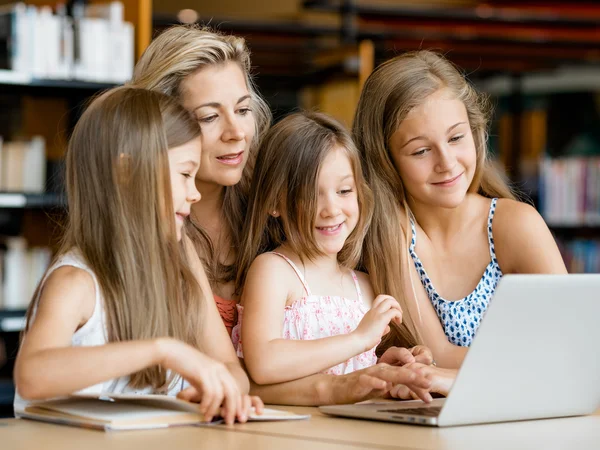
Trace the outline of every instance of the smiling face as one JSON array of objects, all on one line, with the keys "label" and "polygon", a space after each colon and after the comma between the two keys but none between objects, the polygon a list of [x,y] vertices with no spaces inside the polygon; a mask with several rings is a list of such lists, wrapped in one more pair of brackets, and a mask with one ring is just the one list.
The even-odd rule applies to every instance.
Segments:
[{"label": "smiling face", "polygon": [[335,146],[328,154],[323,161],[319,172],[318,181],[317,211],[315,221],[314,237],[318,248],[328,255],[337,255],[342,249],[346,241],[356,226],[359,218],[359,207],[356,187],[351,163],[346,151],[343,147]]},{"label": "smiling face", "polygon": [[208,66],[189,76],[183,81],[181,89],[183,106],[195,116],[200,124],[202,132],[202,159],[197,178],[199,185],[205,184],[223,186],[232,186],[240,181],[244,167],[248,159],[249,149],[255,134],[255,121],[251,108],[251,100],[244,73],[236,62],[228,62],[223,64]]},{"label": "smiling face", "polygon": [[390,139],[390,150],[392,159],[407,192],[414,201],[429,205],[450,208],[454,208],[462,202],[473,179],[476,167],[476,149],[467,114],[464,104],[445,89],[440,89],[431,95],[421,104],[411,110]]},{"label": "smiling face", "polygon": [[168,153],[172,196],[173,200],[173,208],[175,215],[175,222],[176,226],[177,240],[181,240],[182,233],[182,229],[185,219],[189,216],[191,205],[200,200],[200,194],[196,187],[195,178],[200,166],[201,144],[199,137],[180,146],[169,149]]}]

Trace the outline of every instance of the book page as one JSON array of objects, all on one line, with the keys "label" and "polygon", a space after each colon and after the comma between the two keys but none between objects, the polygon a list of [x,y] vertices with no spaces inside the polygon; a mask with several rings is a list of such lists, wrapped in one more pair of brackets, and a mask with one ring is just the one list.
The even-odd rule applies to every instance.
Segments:
[{"label": "book page", "polygon": [[144,421],[150,419],[173,417],[187,413],[179,411],[159,408],[133,403],[104,401],[96,399],[81,399],[74,398],[66,400],[62,400],[54,402],[47,402],[33,406],[80,417],[103,421],[108,423],[112,423],[122,421]]}]

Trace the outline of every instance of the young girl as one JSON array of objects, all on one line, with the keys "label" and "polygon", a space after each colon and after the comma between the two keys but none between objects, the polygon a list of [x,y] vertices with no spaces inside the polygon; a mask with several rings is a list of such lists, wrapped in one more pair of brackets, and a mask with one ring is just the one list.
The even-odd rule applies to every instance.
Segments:
[{"label": "young girl", "polygon": [[[353,271],[360,257],[363,238],[368,228],[373,202],[372,195],[363,178],[358,154],[347,132],[333,119],[318,113],[297,113],[285,118],[269,131],[257,157],[249,204],[247,225],[244,230],[246,238],[240,254],[237,288],[242,291],[241,304],[238,308],[238,325],[234,329],[233,338],[251,376],[257,384],[281,383],[321,372],[339,375],[368,367],[376,363],[375,348],[391,321],[401,322],[402,314],[398,304],[392,297],[381,295],[375,299],[367,275]],[[425,399],[430,396],[424,389],[430,385],[423,377],[406,369],[398,369],[404,373],[404,383],[409,385]]]},{"label": "young girl", "polygon": [[81,117],[70,140],[66,163],[69,222],[61,249],[39,286],[28,312],[26,330],[15,366],[16,395],[15,410],[23,409],[28,401],[63,396],[79,391],[88,393],[111,392],[178,394],[200,402],[200,410],[209,419],[221,410],[228,423],[246,419],[251,399],[242,395],[248,392],[248,379],[240,366],[213,302],[205,301],[210,292],[200,264],[183,234],[183,229],[192,205],[200,199],[194,180],[200,163],[200,130],[195,120],[171,98],[159,93],[134,88],[116,88],[95,99]]},{"label": "young girl", "polygon": [[354,137],[363,158],[366,178],[377,200],[372,225],[365,241],[365,265],[373,281],[375,293],[386,292],[398,298],[403,308],[403,329],[399,337],[400,345],[413,345],[419,335],[432,352],[438,366],[459,368],[500,279],[505,273],[566,273],[565,267],[553,238],[540,215],[530,206],[515,200],[513,193],[488,160],[486,142],[489,112],[485,98],[474,90],[456,68],[441,56],[429,51],[419,51],[402,55],[385,62],[370,75],[361,94],[353,126]]}]

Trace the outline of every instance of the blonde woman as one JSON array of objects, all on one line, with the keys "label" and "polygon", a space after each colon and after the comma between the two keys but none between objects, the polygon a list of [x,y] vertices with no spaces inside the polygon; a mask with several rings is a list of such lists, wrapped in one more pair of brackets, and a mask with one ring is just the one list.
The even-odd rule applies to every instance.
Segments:
[{"label": "blonde woman", "polygon": [[196,27],[176,26],[165,31],[150,44],[136,65],[132,84],[167,94],[178,99],[185,108],[193,114],[202,129],[202,163],[195,180],[203,199],[192,207],[190,234],[207,269],[215,300],[229,333],[235,324],[235,300],[233,284],[235,273],[233,266],[238,248],[255,152],[261,137],[271,124],[271,113],[266,103],[257,93],[250,75],[250,55],[243,39]]},{"label": "blonde woman", "polygon": [[235,418],[245,422],[250,407],[249,382],[233,350],[212,299],[206,300],[211,291],[200,262],[184,232],[184,223],[192,207],[200,198],[194,179],[200,163],[200,128],[194,119],[173,99],[160,93],[135,88],[116,88],[94,100],[79,120],[70,139],[66,162],[69,223],[61,248],[40,284],[27,314],[27,325],[15,366],[15,410],[23,410],[29,401],[56,397],[78,392],[152,393],[184,396],[199,403],[208,420],[219,413],[231,424]]},{"label": "blonde woman", "polygon": [[[254,87],[250,72],[250,55],[244,39],[195,26],[174,26],[165,31],[152,41],[136,66],[132,83],[137,86],[162,92],[175,97],[197,118],[202,130],[202,164],[195,180],[203,199],[192,207],[190,235],[207,269],[214,297],[224,322],[230,332],[236,322],[235,260],[243,238],[242,231],[255,153],[262,137],[270,126],[271,116],[269,109]],[[253,385],[252,392],[258,394],[268,403],[311,405],[354,402],[385,393],[403,377],[396,367],[378,365],[342,376],[320,374],[290,382],[263,386]],[[403,349],[390,349],[384,360],[390,363],[415,361],[415,355]],[[420,350],[413,351],[419,361],[430,361],[429,352]]]},{"label": "blonde woman", "polygon": [[397,343],[410,346],[420,342],[430,347],[439,367],[456,368],[460,366],[501,276],[508,273],[565,273],[566,269],[554,240],[542,218],[530,205],[517,201],[511,190],[489,160],[486,146],[489,109],[485,97],[474,90],[459,71],[443,57],[430,51],[418,51],[393,58],[377,68],[367,80],[360,98],[353,126],[353,135],[363,158],[365,175],[377,199],[371,229],[366,239],[364,265],[371,276],[376,293],[386,293],[398,299],[404,310],[403,325],[395,330]]}]

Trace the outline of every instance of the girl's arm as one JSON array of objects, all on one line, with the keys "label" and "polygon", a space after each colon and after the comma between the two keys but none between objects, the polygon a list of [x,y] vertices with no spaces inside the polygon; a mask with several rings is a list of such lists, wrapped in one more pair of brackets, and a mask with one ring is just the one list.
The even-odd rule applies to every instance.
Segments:
[{"label": "girl's arm", "polygon": [[[326,338],[309,340],[290,340],[281,338],[284,311],[289,293],[289,286],[297,282],[295,275],[281,258],[270,254],[263,254],[254,261],[248,273],[242,299],[244,306],[242,337],[245,364],[253,380],[258,384],[270,384],[293,380],[311,375],[336,365],[373,347],[377,342],[388,323],[394,318],[400,316],[400,311],[391,306],[392,302],[398,307],[397,303],[391,298],[381,303],[381,310],[375,305],[365,317],[372,323],[368,326],[362,322],[356,330],[350,333]],[[374,343],[373,331],[381,327]]]},{"label": "girl's arm", "polygon": [[500,267],[504,274],[515,273],[526,273],[567,274],[565,265],[555,241],[551,233],[540,214],[529,204],[508,199],[499,199],[493,223],[493,232],[495,244],[495,250]]},{"label": "girl's arm", "polygon": [[201,332],[203,336],[202,342],[208,343],[203,350],[209,356],[225,364],[236,381],[242,394],[248,394],[250,387],[248,376],[241,366],[230,338],[221,318],[213,298],[212,290],[204,268],[193,245],[186,235],[184,242],[186,253],[192,269],[199,283],[204,295],[206,301],[202,311],[204,316],[202,322],[203,324]]},{"label": "girl's arm", "polygon": [[159,365],[172,370],[190,382],[203,396],[199,408],[208,420],[217,413],[223,401],[229,413],[227,419],[231,424],[240,399],[240,394],[235,382],[224,365],[183,342],[168,338],[111,343],[97,346],[71,346],[71,339],[76,330],[87,322],[93,313],[95,305],[95,287],[91,276],[84,270],[68,266],[59,268],[49,276],[42,291],[35,317],[22,343],[15,366],[15,380],[18,392],[25,399],[34,400],[63,396],[102,382],[131,374],[148,367]]},{"label": "girl's arm", "polygon": [[91,347],[71,347],[71,337],[79,327],[86,323],[93,313],[95,305],[95,287],[91,276],[82,269],[69,266],[59,268],[49,276],[42,291],[35,318],[22,343],[15,365],[15,380],[19,394],[25,399],[38,399],[66,395],[86,387],[114,378],[127,375],[131,373],[159,363],[160,356],[157,344],[151,341],[121,343]]}]

